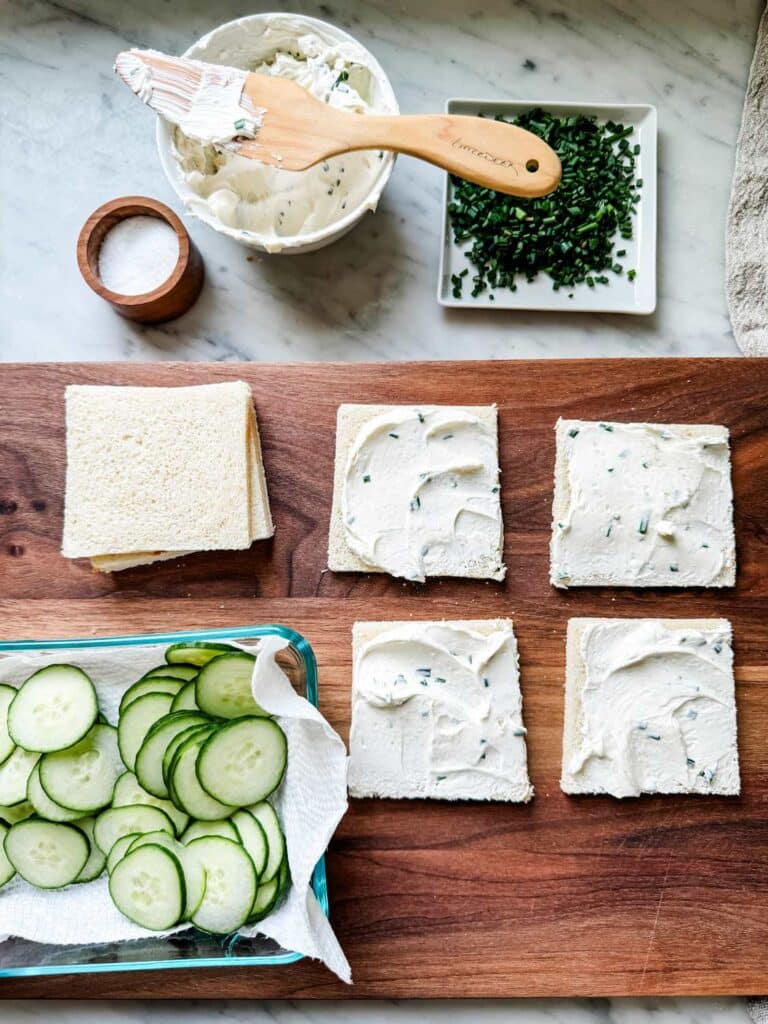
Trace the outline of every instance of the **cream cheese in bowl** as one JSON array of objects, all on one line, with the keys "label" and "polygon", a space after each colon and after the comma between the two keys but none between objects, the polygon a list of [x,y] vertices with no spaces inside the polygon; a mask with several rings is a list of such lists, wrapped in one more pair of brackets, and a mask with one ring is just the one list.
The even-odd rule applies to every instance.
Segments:
[{"label": "cream cheese in bowl", "polygon": [[[318,248],[342,236],[369,210],[374,210],[394,165],[394,154],[368,150],[340,155],[303,171],[285,171],[189,138],[178,128],[158,119],[157,138],[162,163],[169,180],[191,214],[238,241],[264,251],[299,253]],[[193,45],[183,56],[294,80],[318,98],[339,109],[358,114],[399,112],[389,80],[374,57],[348,34],[330,24],[304,16],[274,13],[245,17],[219,27]]]}]

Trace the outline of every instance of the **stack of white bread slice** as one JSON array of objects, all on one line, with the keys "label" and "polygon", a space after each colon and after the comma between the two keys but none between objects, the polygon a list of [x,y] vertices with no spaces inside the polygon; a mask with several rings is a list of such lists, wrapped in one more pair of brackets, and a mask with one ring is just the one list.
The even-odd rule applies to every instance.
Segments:
[{"label": "stack of white bread slice", "polygon": [[240,381],[195,386],[171,387],[71,386],[66,389],[66,490],[62,555],[71,558],[88,557],[96,570],[110,572],[201,551],[247,549],[253,541],[274,535],[258,430],[249,385]]}]

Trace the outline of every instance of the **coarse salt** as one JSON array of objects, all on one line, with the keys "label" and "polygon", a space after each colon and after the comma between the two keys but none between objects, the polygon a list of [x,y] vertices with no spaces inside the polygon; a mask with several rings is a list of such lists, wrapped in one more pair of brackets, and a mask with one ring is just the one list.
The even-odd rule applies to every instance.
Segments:
[{"label": "coarse salt", "polygon": [[152,291],[161,285],[169,278],[175,267],[179,256],[179,242],[175,231],[165,220],[144,214],[123,219],[105,235],[99,252],[98,269],[100,279],[104,286],[114,292],[127,295],[138,295]]}]

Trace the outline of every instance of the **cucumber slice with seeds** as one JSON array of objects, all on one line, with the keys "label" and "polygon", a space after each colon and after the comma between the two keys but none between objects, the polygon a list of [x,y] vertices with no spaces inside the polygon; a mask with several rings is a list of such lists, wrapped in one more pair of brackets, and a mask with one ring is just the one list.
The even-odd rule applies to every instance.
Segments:
[{"label": "cucumber slice with seeds", "polygon": [[25,751],[20,747],[16,747],[13,752],[0,767],[0,804],[9,807],[24,802],[26,798],[28,781],[32,771],[40,758],[41,754]]},{"label": "cucumber slice with seeds", "polygon": [[77,743],[87,734],[95,722],[98,712],[97,696],[92,682],[84,672],[72,665],[50,665],[39,670],[29,677],[18,690],[8,710],[8,732],[16,744],[27,750],[41,753],[65,749]]},{"label": "cucumber slice with seeds", "polygon": [[[116,865],[127,852],[135,839],[140,838],[141,833],[129,833],[119,837],[113,844],[107,856],[106,863],[107,871],[110,875]],[[157,835],[157,832],[145,834]]]},{"label": "cucumber slice with seeds", "polygon": [[132,833],[141,834],[153,831],[164,831],[173,837],[175,828],[169,817],[159,808],[141,805],[105,809],[97,818],[94,830],[94,838],[100,849],[108,856],[115,842],[122,836]]},{"label": "cucumber slice with seeds", "polygon": [[63,807],[52,801],[41,785],[39,776],[40,766],[39,762],[35,766],[28,780],[27,791],[28,800],[34,811],[39,817],[52,822],[71,822],[85,817],[88,812],[78,811]]},{"label": "cucumber slice with seeds", "polygon": [[180,834],[189,825],[189,816],[181,811],[169,800],[156,797],[145,790],[138,781],[135,775],[130,772],[124,772],[118,779],[115,785],[112,801],[112,807],[143,805],[157,807],[169,816],[173,823],[176,835]]},{"label": "cucumber slice with seeds", "polygon": [[109,878],[109,892],[117,908],[129,919],[135,923],[150,930],[161,931],[171,928],[180,921],[184,912],[186,899],[183,869],[177,857],[168,849],[157,845],[149,844],[130,851],[115,866]]},{"label": "cucumber slice with seeds", "polygon": [[235,720],[219,728],[204,741],[197,763],[197,775],[202,787],[213,798],[229,805],[239,807],[260,802],[277,788],[284,775],[287,758],[287,743],[285,735],[279,725],[270,718],[248,717]]},{"label": "cucumber slice with seeds", "polygon": [[106,806],[112,798],[115,782],[121,771],[120,760],[117,748],[117,732],[111,725],[95,725],[86,737],[70,749],[46,754],[41,759],[39,777],[43,789],[50,799],[60,806],[76,811],[93,813]]},{"label": "cucumber slice with seeds", "polygon": [[20,876],[32,885],[44,889],[60,888],[75,881],[87,862],[89,855],[89,842],[81,830],[70,824],[52,823],[36,819],[29,819],[13,826],[5,836],[4,847],[6,855]]},{"label": "cucumber slice with seeds", "polygon": [[266,836],[269,853],[267,863],[262,874],[261,883],[265,883],[277,875],[281,864],[286,855],[285,837],[277,813],[269,802],[264,802],[247,809],[262,827]]},{"label": "cucumber slice with seeds", "polygon": [[7,856],[4,849],[4,840],[9,831],[9,827],[0,821],[0,888],[13,878],[16,872],[15,868]]},{"label": "cucumber slice with seeds", "polygon": [[199,641],[178,643],[170,646],[165,653],[166,661],[170,664],[185,664],[200,667],[204,665],[213,658],[225,653],[235,652],[239,649],[230,644]]},{"label": "cucumber slice with seeds", "polygon": [[[15,747],[15,744],[8,731],[8,711],[11,703],[17,694],[17,690],[13,687],[3,684],[0,687],[0,766],[12,754]],[[0,875],[3,873],[0,868]]]},{"label": "cucumber slice with seeds", "polygon": [[260,823],[247,810],[239,810],[233,816],[231,821],[236,828],[243,846],[253,861],[259,881],[266,868],[269,854],[269,848],[265,832]]},{"label": "cucumber slice with seeds", "polygon": [[180,863],[184,874],[186,897],[183,918],[189,920],[199,907],[205,893],[206,879],[205,872],[199,859],[188,852],[184,846],[178,841],[161,832],[152,832],[136,838],[129,847],[129,852],[144,845],[153,844],[162,846],[170,850],[176,856]]},{"label": "cucumber slice with seeds", "polygon": [[211,716],[228,719],[235,719],[246,715],[253,716],[266,716],[267,712],[260,708],[252,696],[251,681],[256,658],[244,652],[218,656],[205,665],[195,681],[197,705]]},{"label": "cucumber slice with seeds", "polygon": [[205,871],[206,885],[204,896],[191,921],[197,927],[214,934],[229,934],[247,922],[256,894],[256,874],[250,857],[237,842],[218,836],[210,836],[195,839],[185,848],[198,858]]},{"label": "cucumber slice with seeds", "polygon": [[172,701],[172,696],[155,692],[146,694],[137,698],[121,713],[118,726],[118,742],[120,753],[126,767],[133,772],[137,755],[151,726],[168,712]]},{"label": "cucumber slice with seeds", "polygon": [[92,881],[99,877],[105,868],[106,858],[104,854],[95,843],[94,834],[95,818],[89,817],[78,820],[76,825],[85,835],[89,843],[89,857],[75,881],[80,884]]},{"label": "cucumber slice with seeds", "polygon": [[191,711],[195,711],[199,710],[196,699],[196,689],[195,682],[192,681],[184,685],[182,689],[178,691],[171,705],[170,712],[175,712],[184,710]]},{"label": "cucumber slice with seeds", "polygon": [[177,750],[169,771],[169,791],[175,804],[193,818],[205,821],[227,818],[238,808],[234,805],[229,805],[214,798],[201,787],[196,770],[198,755],[206,739],[206,734],[192,736]]},{"label": "cucumber slice with seeds", "polygon": [[171,712],[156,722],[149,730],[136,757],[135,773],[141,785],[150,793],[158,797],[168,797],[168,792],[162,769],[164,755],[173,738],[194,726],[210,724],[209,719],[200,712]]},{"label": "cucumber slice with seeds", "polygon": [[185,845],[200,837],[217,835],[241,843],[241,837],[239,831],[234,825],[232,820],[225,819],[208,821],[193,821],[179,839]]}]

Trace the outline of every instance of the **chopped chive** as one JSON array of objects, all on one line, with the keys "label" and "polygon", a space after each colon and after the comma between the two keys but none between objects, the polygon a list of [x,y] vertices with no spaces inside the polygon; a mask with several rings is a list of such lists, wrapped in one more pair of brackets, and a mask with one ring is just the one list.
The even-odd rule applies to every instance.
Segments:
[{"label": "chopped chive", "polygon": [[234,122],[234,128],[238,130],[244,129],[246,124],[245,119],[239,119]]},{"label": "chopped chive", "polygon": [[364,474],[366,475],[363,475],[362,479],[364,483],[369,483],[371,480],[371,476],[368,474]]},{"label": "chopped chive", "polygon": [[722,652],[722,644],[718,643],[717,643],[713,645],[713,648],[714,652],[718,654]]},{"label": "chopped chive", "polygon": [[573,428],[568,431],[568,436],[572,438],[575,438],[579,433],[579,428]]},{"label": "chopped chive", "polygon": [[488,677],[484,677],[483,680],[483,684],[485,688],[489,688],[490,684]]},{"label": "chopped chive", "polygon": [[430,667],[417,668],[417,674],[427,676],[431,676],[431,671],[432,671]]},{"label": "chopped chive", "polygon": [[394,439],[399,439],[399,434],[398,434],[394,432],[389,432],[388,436]]},{"label": "chopped chive", "polygon": [[[510,121],[538,135],[558,152],[562,167],[562,181],[557,191],[548,196],[532,199],[510,197],[455,177],[451,179],[451,195],[447,211],[455,243],[466,246],[464,253],[474,269],[472,296],[502,288],[516,291],[519,280],[531,282],[540,274],[548,274],[554,290],[567,289],[571,297],[574,285],[585,283],[592,288],[608,283],[607,271],[619,273],[615,249],[619,237],[631,238],[639,200],[637,168],[640,145],[629,140],[635,127],[584,116],[558,116],[541,109],[532,109]],[[461,297],[463,281],[452,274],[453,295]],[[593,185],[599,173],[599,188]]]},{"label": "chopped chive", "polygon": [[645,535],[647,532],[650,517],[650,513],[645,513],[641,518],[638,527],[638,531],[641,535]]},{"label": "chopped chive", "polygon": [[419,509],[421,505],[420,498],[421,497],[417,496],[411,500],[409,506],[411,511],[415,511]]},{"label": "chopped chive", "polygon": [[608,432],[613,432],[614,427],[610,424],[602,423],[599,424],[600,429],[602,429]]},{"label": "chopped chive", "polygon": [[677,563],[674,563],[670,564],[669,569],[671,572],[675,573],[679,572],[679,567]]}]

